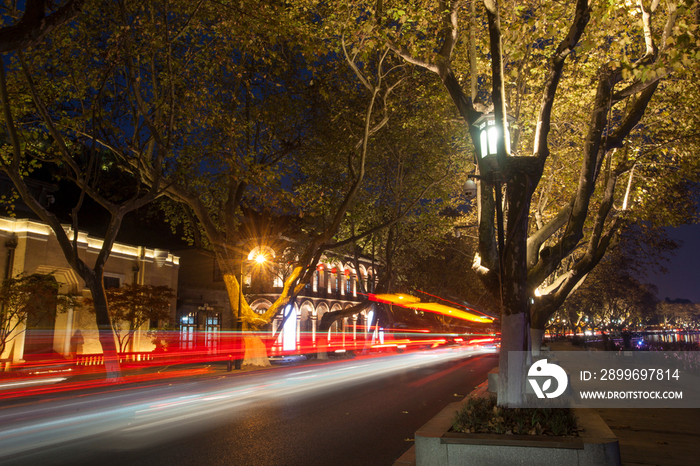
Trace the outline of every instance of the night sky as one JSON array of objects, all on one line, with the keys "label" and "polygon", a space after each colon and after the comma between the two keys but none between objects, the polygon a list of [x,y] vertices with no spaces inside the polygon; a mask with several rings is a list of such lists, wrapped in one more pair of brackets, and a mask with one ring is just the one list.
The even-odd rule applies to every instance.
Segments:
[{"label": "night sky", "polygon": [[647,282],[655,284],[658,288],[658,298],[662,300],[667,297],[672,299],[681,298],[688,299],[695,303],[700,303],[700,225],[691,225],[667,229],[670,239],[683,241],[682,246],[665,266],[669,272],[663,275],[650,273],[647,278]]}]

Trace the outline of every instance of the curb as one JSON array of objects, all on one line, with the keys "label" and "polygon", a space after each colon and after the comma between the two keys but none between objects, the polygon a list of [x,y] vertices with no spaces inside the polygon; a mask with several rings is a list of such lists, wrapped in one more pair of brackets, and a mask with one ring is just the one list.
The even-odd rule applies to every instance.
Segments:
[{"label": "curb", "polygon": [[[416,466],[415,443],[410,449],[405,452],[402,456],[393,463],[393,466]],[[469,398],[475,396],[484,397],[489,396],[488,387],[488,379],[482,383],[476,386],[462,401],[463,402]]]}]

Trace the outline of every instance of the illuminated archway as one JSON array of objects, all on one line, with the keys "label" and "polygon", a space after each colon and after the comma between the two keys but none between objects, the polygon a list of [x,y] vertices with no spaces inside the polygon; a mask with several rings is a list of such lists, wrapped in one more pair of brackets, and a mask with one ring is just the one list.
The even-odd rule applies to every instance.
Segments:
[{"label": "illuminated archway", "polygon": [[284,307],[284,317],[287,321],[284,321],[281,338],[282,338],[282,347],[283,351],[292,351],[296,350],[297,336],[297,307],[295,303],[291,303]]},{"label": "illuminated archway", "polygon": [[256,260],[254,261],[260,262],[269,261],[275,258],[275,253],[273,249],[268,246],[256,246],[250,251],[246,259],[250,261]]},{"label": "illuminated archway", "polygon": [[250,303],[250,307],[256,314],[261,315],[265,313],[271,306],[272,302],[266,299],[262,298],[254,301]]}]

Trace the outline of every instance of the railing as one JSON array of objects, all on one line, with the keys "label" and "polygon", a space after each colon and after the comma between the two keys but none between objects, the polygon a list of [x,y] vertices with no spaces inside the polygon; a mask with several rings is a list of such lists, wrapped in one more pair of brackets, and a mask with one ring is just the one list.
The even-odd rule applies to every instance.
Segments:
[{"label": "railing", "polygon": [[[146,362],[155,360],[152,352],[125,352],[118,355],[120,364],[132,362]],[[80,354],[75,356],[75,365],[80,366],[98,366],[104,364],[104,355],[100,353],[98,354]]]}]

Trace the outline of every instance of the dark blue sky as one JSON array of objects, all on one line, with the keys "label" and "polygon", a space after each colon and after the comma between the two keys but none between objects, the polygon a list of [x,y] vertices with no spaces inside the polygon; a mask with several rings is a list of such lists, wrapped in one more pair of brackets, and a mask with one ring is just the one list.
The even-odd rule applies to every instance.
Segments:
[{"label": "dark blue sky", "polygon": [[658,298],[662,300],[667,297],[672,299],[679,298],[689,299],[695,303],[700,303],[700,225],[690,225],[671,229],[667,229],[670,239],[683,241],[683,245],[670,260],[666,265],[668,273],[663,275],[650,273],[647,278],[647,282],[655,284],[658,288]]}]

